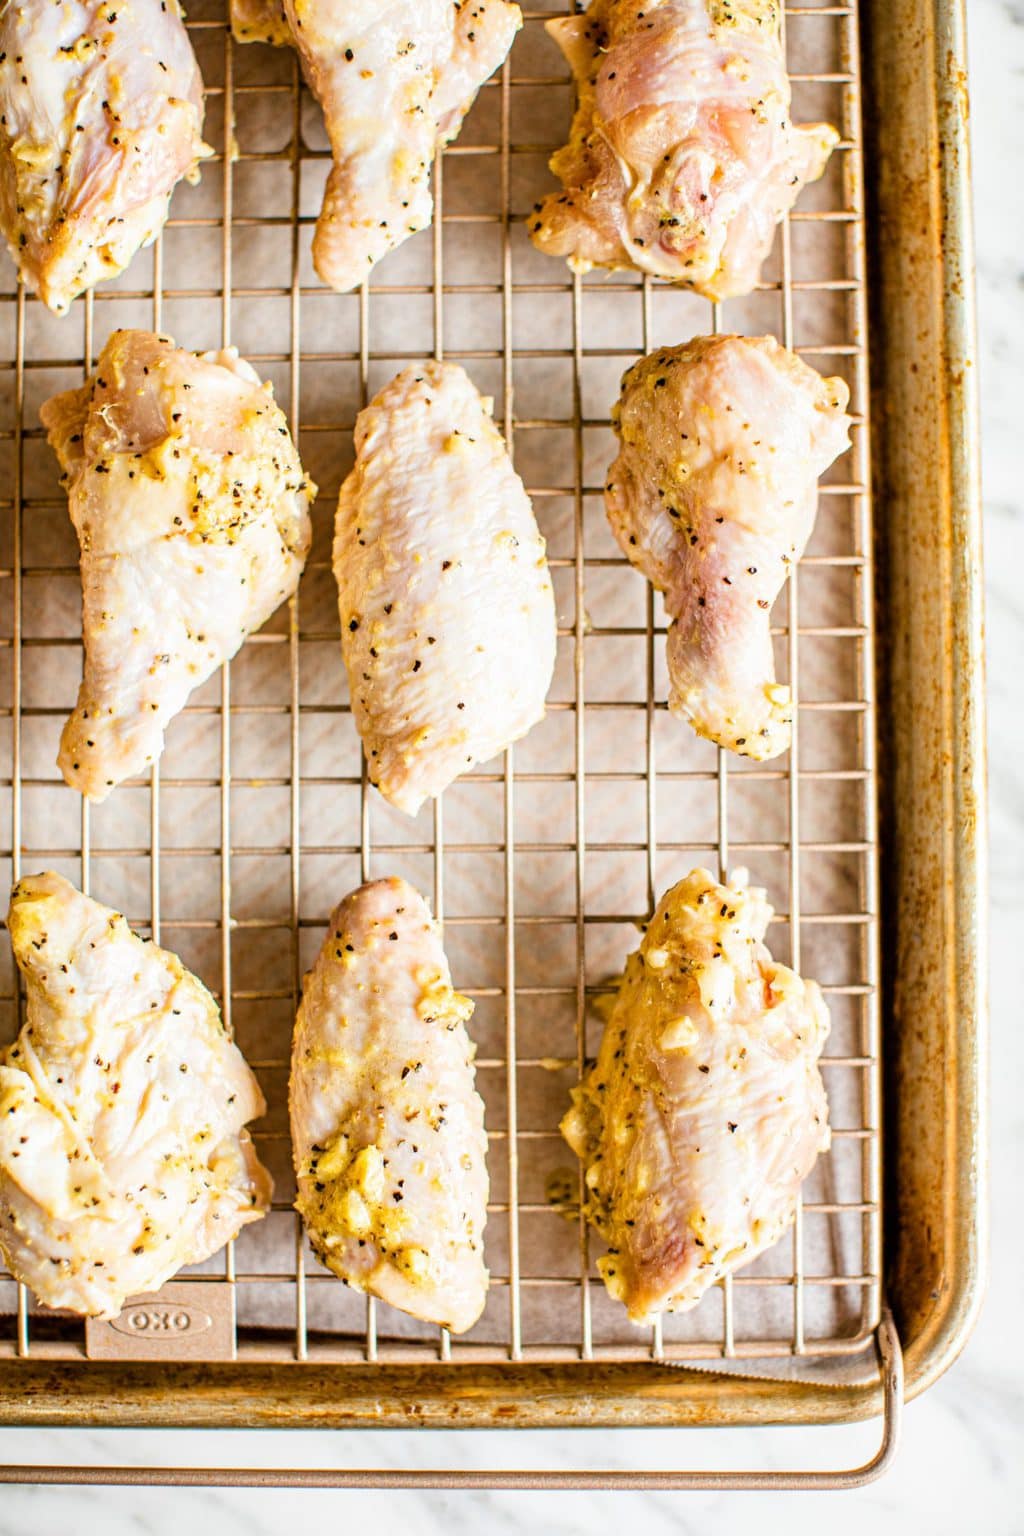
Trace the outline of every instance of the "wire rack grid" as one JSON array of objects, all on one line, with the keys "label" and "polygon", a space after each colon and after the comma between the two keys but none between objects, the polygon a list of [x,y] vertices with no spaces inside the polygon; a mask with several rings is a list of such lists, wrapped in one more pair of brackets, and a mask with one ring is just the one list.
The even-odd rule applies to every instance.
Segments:
[{"label": "wire rack grid", "polygon": [[[307,1360],[705,1359],[853,1353],[877,1324],[880,1300],[879,1038],[866,327],[856,6],[789,6],[784,19],[797,120],[824,116],[842,128],[831,170],[784,223],[763,281],[752,298],[720,306],[628,274],[576,277],[530,248],[523,217],[550,180],[545,161],[567,131],[572,91],[542,24],[565,6],[529,10],[510,59],[483,91],[457,142],[437,158],[434,225],[386,260],[357,295],[332,295],[315,282],[308,249],[329,153],[292,53],[233,43],[219,0],[209,0],[188,18],[208,89],[207,137],[216,149],[197,188],[179,188],[164,235],[122,275],[55,320],[13,280],[0,298],[2,454],[8,467],[0,651],[10,703],[9,761],[0,764],[10,820],[9,873],[57,867],[181,955],[211,986],[263,1086],[271,1111],[254,1136],[278,1183],[273,1212],[195,1273],[235,1289],[239,1358]],[[832,1107],[834,1145],[807,1186],[790,1239],[711,1293],[696,1311],[638,1331],[604,1295],[579,1209],[579,1175],[557,1134],[569,1087],[594,1053],[600,1025],[594,1009],[663,889],[697,863],[748,866],[779,909],[768,938],[776,954],[821,979],[834,1019],[824,1070]],[[277,388],[308,470],[320,484],[314,547],[297,597],[189,702],[151,775],[91,809],[60,783],[53,760],[81,667],[76,552],[37,405],[89,372],[107,334],[119,325],[152,326],[197,349],[236,344]],[[547,720],[500,761],[469,774],[413,822],[394,814],[369,787],[347,705],[329,560],[335,493],[350,463],[354,413],[405,360],[432,355],[458,359],[497,401],[497,415],[547,536],[560,620],[559,659]],[[487,1245],[493,1283],[483,1320],[460,1341],[348,1291],[312,1260],[295,1213],[285,1103],[291,1020],[330,908],[358,879],[404,872],[434,898],[457,986],[475,999],[478,1081],[487,1105],[492,1190]],[[600,491],[613,446],[607,417],[622,370],[651,347],[720,329],[773,333],[824,371],[842,372],[851,386],[854,446],[823,485],[817,532],[774,613],[777,660],[799,703],[790,755],[763,766],[728,758],[667,715],[662,603],[622,559],[605,526]],[[0,1353],[81,1359],[81,1322],[34,1310],[25,1289],[0,1279]],[[13,1035],[22,1006],[7,956],[2,1002]]]}]

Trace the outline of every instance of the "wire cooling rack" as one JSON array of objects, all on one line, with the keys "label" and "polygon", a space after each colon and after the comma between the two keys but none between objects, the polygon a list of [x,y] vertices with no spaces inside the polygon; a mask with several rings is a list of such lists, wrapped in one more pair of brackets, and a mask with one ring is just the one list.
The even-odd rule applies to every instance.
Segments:
[{"label": "wire cooling rack", "polygon": [[[789,6],[784,23],[797,120],[830,119],[843,133],[826,178],[803,194],[752,297],[718,306],[630,274],[575,276],[529,246],[523,216],[551,180],[545,161],[568,132],[572,89],[542,23],[564,6],[528,10],[509,63],[482,91],[458,141],[437,160],[435,224],[387,259],[358,294],[335,296],[315,280],[308,248],[329,158],[321,122],[290,51],[234,44],[218,0],[188,17],[208,92],[206,139],[217,148],[196,188],[180,187],[162,239],[59,321],[8,279],[0,300],[0,457],[12,495],[0,503],[0,656],[10,729],[0,737],[0,810],[10,831],[4,874],[56,867],[178,954],[214,989],[270,1105],[254,1136],[278,1184],[272,1213],[190,1277],[234,1287],[239,1359],[408,1360],[720,1359],[849,1354],[871,1334],[880,1311],[879,1039],[866,333],[857,18],[854,5]],[[778,909],[768,939],[777,956],[822,981],[834,1022],[823,1069],[832,1107],[833,1145],[806,1187],[791,1237],[707,1296],[696,1311],[636,1330],[606,1296],[592,1261],[599,1248],[579,1218],[579,1171],[556,1131],[570,1087],[595,1051],[601,1023],[594,1008],[664,888],[695,865],[748,868]],[[38,415],[39,402],[87,374],[111,329],[149,325],[196,349],[235,344],[273,384],[319,487],[314,547],[297,597],[200,691],[170,729],[166,753],[152,772],[92,810],[59,781],[54,757],[82,668],[76,546]],[[559,662],[546,721],[500,760],[467,775],[413,822],[395,813],[369,788],[347,702],[329,557],[336,487],[351,464],[354,414],[405,361],[432,354],[459,360],[489,393],[547,539],[560,616]],[[334,903],[361,878],[402,872],[433,898],[458,988],[475,998],[478,1083],[487,1105],[492,1193],[486,1240],[493,1285],[482,1321],[460,1340],[349,1291],[312,1259],[293,1210],[286,1095],[290,1032],[301,984]],[[643,352],[708,330],[771,331],[822,371],[841,373],[850,383],[854,447],[826,477],[815,537],[774,612],[777,663],[799,698],[791,753],[763,766],[717,751],[667,714],[662,603],[622,559],[605,525],[600,487],[614,449],[607,419],[622,371]],[[0,1278],[0,1354],[81,1359],[81,1320],[34,1309],[25,1290]],[[11,1036],[21,1019],[16,977],[5,953],[0,999]]]}]

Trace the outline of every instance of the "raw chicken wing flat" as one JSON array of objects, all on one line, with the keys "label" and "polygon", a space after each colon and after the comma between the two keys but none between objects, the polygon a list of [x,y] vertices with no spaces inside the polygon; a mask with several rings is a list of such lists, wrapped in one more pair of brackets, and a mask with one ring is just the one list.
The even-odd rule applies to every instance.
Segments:
[{"label": "raw chicken wing flat", "polygon": [[533,511],[485,403],[460,366],[429,361],[406,368],[360,413],[355,431],[356,463],[340,492],[333,555],[339,594],[342,641],[354,716],[368,759],[370,779],[398,809],[413,814],[472,764],[489,760],[541,720],[555,660],[556,624],[552,585]]},{"label": "raw chicken wing flat", "polygon": [[612,530],[625,555],[663,593],[671,625],[668,636],[669,708],[703,736],[738,753],[760,760],[775,757],[790,746],[793,705],[791,688],[776,681],[770,624],[772,604],[810,538],[816,513],[818,476],[849,446],[848,388],[842,378],[824,378],[771,337],[699,337],[681,347],[659,349],[626,372],[612,419],[621,450],[608,472],[604,498]]},{"label": "raw chicken wing flat", "polygon": [[0,1255],[13,1274],[45,1304],[99,1317],[116,1317],[128,1297],[156,1290],[182,1266],[206,1260],[270,1207],[271,1179],[257,1159],[245,1124],[266,1110],[257,1082],[226,1030],[212,996],[175,955],[137,937],[118,913],[83,895],[59,875],[47,873],[20,880],[12,894],[7,926],[27,993],[26,1023],[16,1041],[0,1055]]},{"label": "raw chicken wing flat", "polygon": [[747,886],[744,871],[723,886],[699,868],[664,895],[639,947],[630,957],[600,1047],[597,1063],[573,1096],[561,1128],[585,1169],[585,1214],[609,1245],[597,1264],[610,1294],[623,1302],[633,1323],[649,1323],[662,1312],[691,1309],[715,1281],[745,1265],[775,1242],[792,1222],[801,1185],[830,1139],[827,1104],[818,1064],[830,1021],[818,986],[773,960],[763,941],[771,913],[762,890]]},{"label": "raw chicken wing flat", "polygon": [[794,126],[780,32],[781,0],[647,0],[594,0],[585,14],[556,19],[546,24],[571,66],[580,96],[569,143],[550,162],[565,189],[537,204],[529,222],[533,242],[544,252],[567,257],[573,270],[631,268],[686,285],[714,301],[750,292],[756,285],[777,225],[807,183],[819,178],[840,135],[828,124]]},{"label": "raw chicken wing flat", "polygon": [[295,44],[310,88],[323,109],[333,160],[313,241],[313,263],[323,282],[342,292],[364,283],[375,263],[411,234],[430,225],[433,207],[429,179],[437,147],[455,138],[480,86],[502,63],[523,20],[518,6],[505,0],[350,0],[343,5],[313,0],[231,0],[232,24],[237,39]]},{"label": "raw chicken wing flat", "polygon": [[295,1029],[290,1086],[291,1124],[298,1190],[296,1203],[318,1258],[341,1279],[419,1318],[462,1333],[472,1326],[483,1309],[489,1280],[482,1254],[488,1190],[483,1104],[474,1086],[473,1048],[464,1029],[474,1005],[453,990],[438,928],[418,891],[396,877],[365,885],[345,898],[334,911],[319,958],[307,979]]},{"label": "raw chicken wing flat", "polygon": [[63,731],[58,762],[66,781],[92,801],[103,800],[114,785],[149,768],[163,750],[165,729],[193,689],[205,680],[295,591],[312,536],[308,510],[316,490],[304,475],[283,415],[250,366],[233,349],[197,356],[148,331],[118,331],[106,342],[94,376],[81,388],[51,398],[40,413],[60,462],[81,550],[85,667],[77,705]]},{"label": "raw chicken wing flat", "polygon": [[56,313],[64,313],[76,295],[125,269],[139,248],[153,241],[165,222],[172,191],[180,179],[197,180],[199,160],[213,152],[201,140],[204,111],[202,80],[176,0],[9,0],[0,11],[0,223],[24,282]]}]

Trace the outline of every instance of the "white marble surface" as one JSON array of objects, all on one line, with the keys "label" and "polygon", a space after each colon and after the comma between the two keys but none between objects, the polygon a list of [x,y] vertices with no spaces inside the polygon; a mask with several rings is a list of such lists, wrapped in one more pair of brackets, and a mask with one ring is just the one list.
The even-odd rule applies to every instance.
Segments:
[{"label": "white marble surface", "polygon": [[[1019,144],[1024,125],[1024,7],[1019,0],[969,0],[979,301],[981,320],[988,596],[992,853],[993,1181],[994,1234],[991,1288],[983,1317],[962,1359],[944,1380],[908,1409],[903,1451],[890,1475],[871,1488],[844,1495],[496,1495],[318,1493],[314,1494],[210,1491],[4,1489],[0,1497],[0,1536],[92,1536],[271,1535],[295,1517],[328,1526],[367,1518],[390,1532],[403,1516],[419,1534],[538,1529],[567,1535],[611,1530],[628,1517],[646,1535],[738,1527],[741,1519],[790,1533],[817,1532],[826,1520],[835,1536],[868,1528],[876,1536],[923,1528],[935,1536],[968,1528],[996,1536],[1024,1530],[1024,1354],[1020,1313],[1024,1247],[1019,1216],[1024,1048],[1018,1010],[1023,981],[1020,936],[1024,914],[1024,715],[1019,666],[1024,647],[1024,502],[1020,449],[1021,355],[1024,351],[1024,189],[1019,170]],[[825,1431],[714,1432],[461,1437],[311,1434],[301,1437],[205,1434],[0,1433],[0,1459],[299,1462],[398,1465],[437,1463],[563,1465],[570,1459],[595,1466],[855,1463],[867,1455],[877,1430],[869,1426]]]}]

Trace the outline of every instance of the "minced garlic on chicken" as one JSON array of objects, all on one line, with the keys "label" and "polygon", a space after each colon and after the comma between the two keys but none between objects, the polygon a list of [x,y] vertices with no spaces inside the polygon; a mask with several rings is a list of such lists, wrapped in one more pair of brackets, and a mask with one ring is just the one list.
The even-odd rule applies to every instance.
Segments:
[{"label": "minced garlic on chicken", "polygon": [[81,546],[85,667],[76,707],[63,731],[58,762],[66,781],[92,801],[101,801],[120,781],[147,771],[163,750],[165,729],[189,697],[295,591],[311,541],[310,507],[317,489],[303,473],[284,415],[250,366],[233,349],[198,356],[149,331],[123,330],[112,333],[87,384],[47,400],[40,414],[64,473],[70,512]]},{"label": "minced garlic on chicken", "polygon": [[156,1290],[181,1267],[207,1259],[270,1207],[271,1179],[258,1160],[245,1125],[266,1110],[257,1082],[226,1030],[213,997],[174,954],[136,936],[120,914],[80,893],[58,874],[26,876],[14,888],[7,920],[12,946],[26,987],[27,1011],[24,1029],[0,1057],[0,1256],[45,1305],[114,1318],[128,1297]]},{"label": "minced garlic on chicken", "polygon": [[474,1005],[453,989],[439,931],[422,897],[406,882],[395,877],[361,886],[335,908],[318,960],[306,980],[294,1034],[289,1098],[299,1209],[315,1254],[341,1279],[417,1317],[461,1333],[471,1327],[483,1309],[489,1280],[482,1251],[488,1189],[483,1104],[474,1086],[473,1047],[464,1028]]},{"label": "minced garlic on chicken", "polygon": [[231,0],[232,27],[236,40],[295,45],[310,89],[322,108],[333,159],[312,244],[313,265],[322,280],[337,291],[348,291],[368,279],[375,264],[412,234],[430,225],[433,208],[430,179],[437,147],[453,141],[481,85],[503,62],[523,21],[519,6],[506,0],[345,0],[344,5],[318,0]]},{"label": "minced garlic on chicken", "polygon": [[664,895],[637,951],[630,956],[595,1066],[573,1094],[561,1131],[584,1164],[585,1214],[609,1245],[597,1264],[610,1294],[623,1302],[633,1323],[650,1323],[659,1313],[693,1308],[713,1282],[745,1265],[777,1240],[793,1220],[800,1185],[829,1143],[828,1109],[818,1061],[830,1024],[819,987],[773,960],[762,940],[772,913],[763,890],[747,886],[744,871],[723,885],[698,868]]}]

